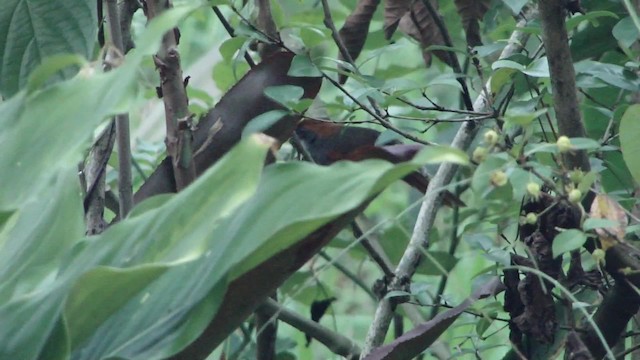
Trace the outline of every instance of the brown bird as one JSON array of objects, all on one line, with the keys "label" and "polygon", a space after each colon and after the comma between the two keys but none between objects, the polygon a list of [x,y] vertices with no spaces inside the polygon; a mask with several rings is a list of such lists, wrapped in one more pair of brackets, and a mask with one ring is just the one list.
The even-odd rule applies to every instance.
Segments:
[{"label": "brown bird", "polygon": [[[396,141],[391,141],[381,145],[375,145],[381,133],[375,130],[362,127],[341,125],[334,123],[317,120],[305,119],[298,124],[295,132],[316,163],[322,165],[329,165],[339,160],[358,161],[369,159],[381,159],[395,164],[411,160],[423,146],[418,144],[402,144]],[[404,177],[404,181],[422,193],[426,192],[429,180],[426,176],[416,171]],[[443,198],[444,204],[450,206],[464,206],[463,202],[450,192],[446,191]]]}]

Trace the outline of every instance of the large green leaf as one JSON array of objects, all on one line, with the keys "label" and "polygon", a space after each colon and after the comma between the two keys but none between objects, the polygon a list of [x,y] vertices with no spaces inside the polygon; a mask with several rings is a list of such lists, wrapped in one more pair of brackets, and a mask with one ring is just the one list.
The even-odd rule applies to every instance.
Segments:
[{"label": "large green leaf", "polygon": [[638,182],[640,182],[640,157],[637,155],[640,150],[640,142],[637,140],[640,135],[640,105],[632,105],[625,112],[621,120],[619,132],[623,158],[633,177]]},{"label": "large green leaf", "polygon": [[136,96],[137,86],[137,71],[142,61],[157,50],[163,33],[170,29],[195,8],[191,6],[174,9],[157,18],[141,36],[141,45],[127,57],[124,65],[111,72],[93,74],[93,70],[87,69],[74,78],[42,90],[27,94],[22,93],[14,99],[0,104],[0,140],[3,150],[0,154],[0,184],[11,184],[11,191],[0,191],[0,209],[8,210],[17,208],[28,199],[38,195],[41,187],[46,186],[50,178],[56,174],[60,167],[74,167],[80,159],[81,150],[86,144],[98,124],[108,116],[126,110]]},{"label": "large green leaf", "polygon": [[[92,0],[69,0],[49,1],[27,0],[5,0],[0,3],[0,68],[0,94],[5,97],[9,97],[17,92],[24,86],[29,75],[46,57],[56,54],[65,53],[72,53],[87,57],[91,56],[96,42],[97,27],[96,2]],[[67,78],[76,72],[70,69],[59,74],[57,78]]]},{"label": "large green leaf", "polygon": [[[75,358],[91,358],[107,356],[142,359],[152,357],[168,356],[193,340],[206,327],[206,319],[213,317],[218,306],[223,298],[227,282],[253,269],[260,263],[268,262],[272,256],[292,246],[335,218],[360,206],[390,183],[418,167],[417,163],[394,166],[381,160],[362,163],[341,163],[329,168],[303,163],[278,164],[267,169],[254,196],[224,221],[213,221],[198,217],[185,224],[187,220],[180,218],[188,207],[192,213],[184,215],[192,219],[194,213],[207,213],[212,220],[220,206],[207,206],[212,212],[202,211],[199,203],[192,198],[186,199],[189,194],[202,196],[203,190],[196,184],[157,209],[140,216],[148,218],[156,228],[150,228],[134,218],[118,227],[135,233],[128,238],[136,240],[134,248],[126,244],[118,244],[119,255],[112,257],[114,262],[121,262],[123,258],[133,258],[120,266],[141,261],[154,261],[145,254],[167,254],[180,247],[183,255],[194,255],[194,260],[188,259],[171,267],[152,284],[143,290],[109,318],[86,343],[75,349]],[[84,301],[86,307],[76,311],[75,317],[82,321],[82,316],[105,308],[101,303],[115,299],[97,296],[93,301]],[[85,259],[99,251],[103,243],[117,242],[121,234],[114,232],[109,230],[95,247],[87,248],[78,258]],[[214,167],[220,170],[231,171],[239,176],[246,176],[246,172],[234,165],[239,160],[230,154]],[[218,185],[220,193],[207,193],[208,202],[213,203],[215,198],[229,198],[234,192],[228,187],[240,181],[236,178],[228,180],[228,186]],[[197,258],[194,250],[186,250],[184,243],[189,243],[200,238]],[[68,313],[69,330],[74,340],[74,315]],[[256,299],[266,297],[268,293],[255,292],[251,295]],[[151,242],[157,247],[152,252],[144,247]],[[178,220],[162,217],[164,213],[173,215]],[[275,279],[282,274],[270,273]],[[145,249],[131,253],[136,247]],[[179,260],[174,255],[167,259]],[[224,324],[233,328],[236,324]],[[292,270],[284,267],[283,272]],[[181,243],[171,243],[177,239]],[[274,281],[273,287],[280,285]]]},{"label": "large green leaf", "polygon": [[[70,284],[69,278],[58,277],[66,273],[60,268],[79,253],[86,244],[69,251],[83,236],[82,210],[75,172],[82,149],[101,120],[124,109],[135,90],[136,72],[142,61],[157,50],[163,33],[173,27],[196,7],[191,6],[169,11],[150,24],[148,30],[141,35],[145,42],[127,58],[126,64],[108,74],[94,74],[88,69],[72,79],[41,90],[35,88],[25,91],[0,104],[0,143],[4,149],[0,156],[0,182],[7,185],[0,193],[0,206],[3,215],[0,236],[0,322],[4,324],[0,330],[0,358],[35,359],[44,347],[49,351],[67,351],[67,333],[64,319],[59,316]],[[64,358],[66,354],[60,353],[46,358]]]},{"label": "large green leaf", "polygon": [[71,170],[58,175],[50,187],[51,195],[42,197],[29,202],[10,220],[5,231],[0,234],[0,242],[0,303],[6,303],[11,300],[24,295],[51,281],[57,270],[61,266],[65,252],[84,235],[84,227],[80,196],[77,190],[75,171]]},{"label": "large green leaf", "polygon": [[[60,270],[56,279],[48,278],[42,285],[25,296],[14,299],[0,309],[0,321],[4,324],[2,338],[6,345],[0,347],[4,352],[0,358],[34,358],[49,336],[59,337],[64,328],[58,327],[59,332],[50,334],[64,307],[72,350],[88,337],[108,318],[159,276],[166,272],[181,274],[176,277],[167,277],[173,286],[186,292],[185,296],[172,296],[179,291],[163,292],[164,297],[174,308],[184,304],[187,310],[214,286],[201,286],[200,281],[210,282],[208,277],[198,275],[197,269],[187,264],[215,264],[222,254],[212,251],[210,234],[232,210],[251,196],[257,185],[265,154],[270,144],[255,135],[236,148],[188,188],[159,207],[130,218],[110,228],[100,236],[88,238],[73,248],[54,237],[44,235],[40,238],[25,238],[32,244],[64,247],[68,255],[65,260],[68,265]],[[101,340],[110,342],[112,349],[118,348],[146,329],[146,322],[139,321],[145,327],[135,326],[132,333],[125,328]],[[158,311],[141,301],[137,305],[143,305],[155,320],[164,320],[165,309]],[[63,227],[68,220],[63,218],[54,218],[54,226]],[[65,181],[64,185],[74,187],[73,181]],[[86,356],[93,357],[101,352],[93,351]],[[127,269],[104,268],[100,266],[120,267]],[[213,277],[210,284],[214,284],[220,279]],[[67,193],[59,196],[74,198]],[[55,275],[55,269],[49,269],[49,273]],[[76,207],[80,208],[80,202],[77,198]],[[194,296],[195,300],[188,301],[189,296]],[[193,289],[200,289],[200,296]],[[33,264],[32,268],[38,268],[39,264]],[[10,237],[9,243],[16,241]]]}]

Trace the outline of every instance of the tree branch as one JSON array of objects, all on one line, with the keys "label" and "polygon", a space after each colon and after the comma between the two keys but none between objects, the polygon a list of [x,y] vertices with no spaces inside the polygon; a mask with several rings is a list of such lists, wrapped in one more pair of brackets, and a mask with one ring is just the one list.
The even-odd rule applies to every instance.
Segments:
[{"label": "tree branch", "polygon": [[[639,296],[631,287],[624,282],[624,279],[618,279],[615,284],[609,291],[595,313],[593,319],[600,331],[604,336],[608,345],[613,346],[617,343],[622,333],[630,319],[637,313],[640,307]],[[607,353],[593,327],[589,326],[587,333],[582,336],[582,340],[589,350],[594,359],[602,359]]]},{"label": "tree branch", "polygon": [[[120,114],[115,116],[116,132],[116,138],[118,153],[118,163],[119,167],[118,176],[119,202],[119,216],[121,219],[125,218],[133,206],[132,172],[131,157],[132,159],[130,137],[129,114]],[[107,0],[107,14],[111,40],[120,53],[124,55],[123,40],[118,11],[117,0]]]},{"label": "tree branch", "polygon": [[[410,242],[395,272],[395,277],[389,286],[389,290],[399,290],[404,282],[412,277],[422,256],[423,249],[427,248],[429,243],[429,232],[433,225],[437,211],[442,201],[442,189],[451,181],[458,166],[448,163],[444,163],[439,168],[435,176],[430,182],[418,216]],[[362,358],[382,343],[388,330],[394,308],[392,302],[388,299],[382,299],[376,310],[373,322],[369,329],[361,357]],[[468,121],[463,124],[458,131],[453,141],[452,146],[463,150],[467,150],[478,129],[474,121]],[[505,58],[519,51],[529,35],[520,31],[516,30],[512,35],[507,46],[503,51],[500,58]],[[481,112],[486,112],[491,102],[486,98],[490,95],[483,92],[476,100],[473,106],[474,111]],[[517,24],[517,29],[524,27],[528,21],[523,19]]]},{"label": "tree branch", "polygon": [[112,121],[102,132],[91,148],[86,165],[83,170],[86,187],[86,194],[84,199],[84,203],[86,234],[91,235],[95,235],[100,233],[105,229],[107,224],[104,219],[105,197],[105,177],[108,160],[113,148],[115,139],[115,125]]},{"label": "tree branch", "polygon": [[275,317],[319,341],[330,349],[335,354],[349,358],[356,358],[360,355],[360,350],[359,346],[348,338],[325,327],[313,321],[302,317],[296,313],[283,307],[272,299],[268,299],[255,311],[266,314],[270,316]]},{"label": "tree branch", "polygon": [[[159,70],[161,82],[161,87],[164,103],[167,134],[165,142],[167,147],[167,153],[171,159],[177,190],[180,191],[195,179],[196,174],[193,157],[191,126],[191,115],[188,109],[188,101],[186,93],[177,45],[176,30],[164,34],[161,48],[154,58],[155,63]],[[147,5],[148,19],[153,19],[170,6],[168,0],[148,0]]]},{"label": "tree branch", "polygon": [[[550,74],[551,84],[553,90],[554,108],[560,134],[570,137],[586,137],[586,132],[581,117],[575,80],[575,72],[571,55],[565,21],[566,12],[561,1],[553,0],[539,0],[539,7],[540,18],[542,26],[542,37],[546,51]],[[589,161],[585,150],[580,150],[564,154],[565,163],[570,170],[579,169],[587,173],[590,169]]]}]

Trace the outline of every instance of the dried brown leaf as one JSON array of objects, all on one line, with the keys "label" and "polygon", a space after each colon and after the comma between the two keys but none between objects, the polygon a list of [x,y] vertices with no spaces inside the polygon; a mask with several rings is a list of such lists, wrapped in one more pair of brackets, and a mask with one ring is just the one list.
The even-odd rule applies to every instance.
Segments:
[{"label": "dried brown leaf", "polygon": [[413,0],[386,0],[385,4],[384,13],[384,31],[386,39],[390,39],[393,34],[397,28],[401,18],[408,12],[411,6]]},{"label": "dried brown leaf", "polygon": [[368,360],[393,360],[410,359],[420,354],[434,342],[445,331],[451,326],[456,319],[476,301],[490,296],[494,296],[504,290],[504,286],[500,281],[498,277],[494,277],[493,279],[477,290],[474,294],[459,305],[444,312],[440,313],[431,320],[418,326],[390,343],[374,350],[363,359]]},{"label": "dried brown leaf", "polygon": [[625,230],[628,224],[628,219],[624,209],[622,208],[620,204],[605,194],[598,194],[592,203],[590,211],[590,217],[597,219],[604,219],[612,221],[616,225],[610,227],[596,228],[596,232],[600,240],[603,249],[605,250],[614,245],[619,241],[623,241]]},{"label": "dried brown leaf", "polygon": [[[427,66],[431,65],[431,53],[435,54],[437,57],[447,64],[452,65],[449,55],[446,51],[438,50],[432,51],[426,50],[429,46],[436,45],[445,45],[444,38],[434,19],[427,8],[422,1],[416,1],[408,12],[404,14],[399,23],[399,27],[401,31],[418,41],[423,49],[423,57]],[[438,8],[438,2],[434,0],[430,1],[435,10]]]},{"label": "dried brown leaf", "polygon": [[484,16],[484,14],[488,11],[491,0],[455,0],[455,4],[462,21],[466,34],[467,43],[469,47],[477,46],[482,44],[479,27],[479,22]]},{"label": "dried brown leaf", "polygon": [[[371,20],[381,0],[360,0],[352,13],[347,18],[343,26],[338,32],[350,56],[354,60],[358,57],[365,43],[368,33]],[[344,75],[340,75],[339,80],[341,84],[345,82],[347,77]],[[340,54],[339,60],[345,60]]]}]

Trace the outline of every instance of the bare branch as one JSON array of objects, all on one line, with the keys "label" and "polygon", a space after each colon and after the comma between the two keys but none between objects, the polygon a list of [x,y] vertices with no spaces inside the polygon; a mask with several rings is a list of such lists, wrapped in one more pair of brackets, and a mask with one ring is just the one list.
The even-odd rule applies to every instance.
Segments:
[{"label": "bare branch", "polygon": [[[171,159],[177,190],[180,191],[195,179],[196,173],[193,158],[191,122],[191,115],[188,108],[188,101],[186,93],[177,45],[176,28],[164,35],[161,48],[154,59],[159,70],[161,82],[161,88],[164,102],[167,134],[166,139],[167,152]],[[170,6],[169,0],[148,0],[147,5],[148,19],[153,19]]]},{"label": "bare branch", "polygon": [[[553,0],[540,0],[539,5],[540,18],[542,25],[542,36],[548,60],[554,103],[554,108],[560,133],[569,137],[586,137],[586,132],[581,117],[575,80],[575,72],[571,55],[565,21],[566,12],[562,2]],[[589,161],[585,149],[565,154],[564,156],[567,167],[571,170],[577,168],[585,172],[590,170]]]},{"label": "bare branch", "polygon": [[[115,116],[116,132],[116,137],[118,153],[118,163],[119,167],[118,171],[119,207],[119,215],[121,219],[126,217],[133,206],[132,171],[131,158],[132,159],[130,137],[129,114],[120,114]],[[107,13],[111,39],[118,51],[122,54],[124,53],[122,32],[121,29],[121,23],[119,19],[117,0],[107,0]]]},{"label": "bare branch", "polygon": [[356,358],[360,355],[360,350],[359,346],[348,338],[340,334],[330,330],[323,326],[315,322],[302,317],[294,312],[283,307],[275,301],[268,299],[256,311],[261,312],[276,317],[280,320],[298,329],[317,340],[329,348],[333,352],[338,355],[344,356],[350,358]]}]

